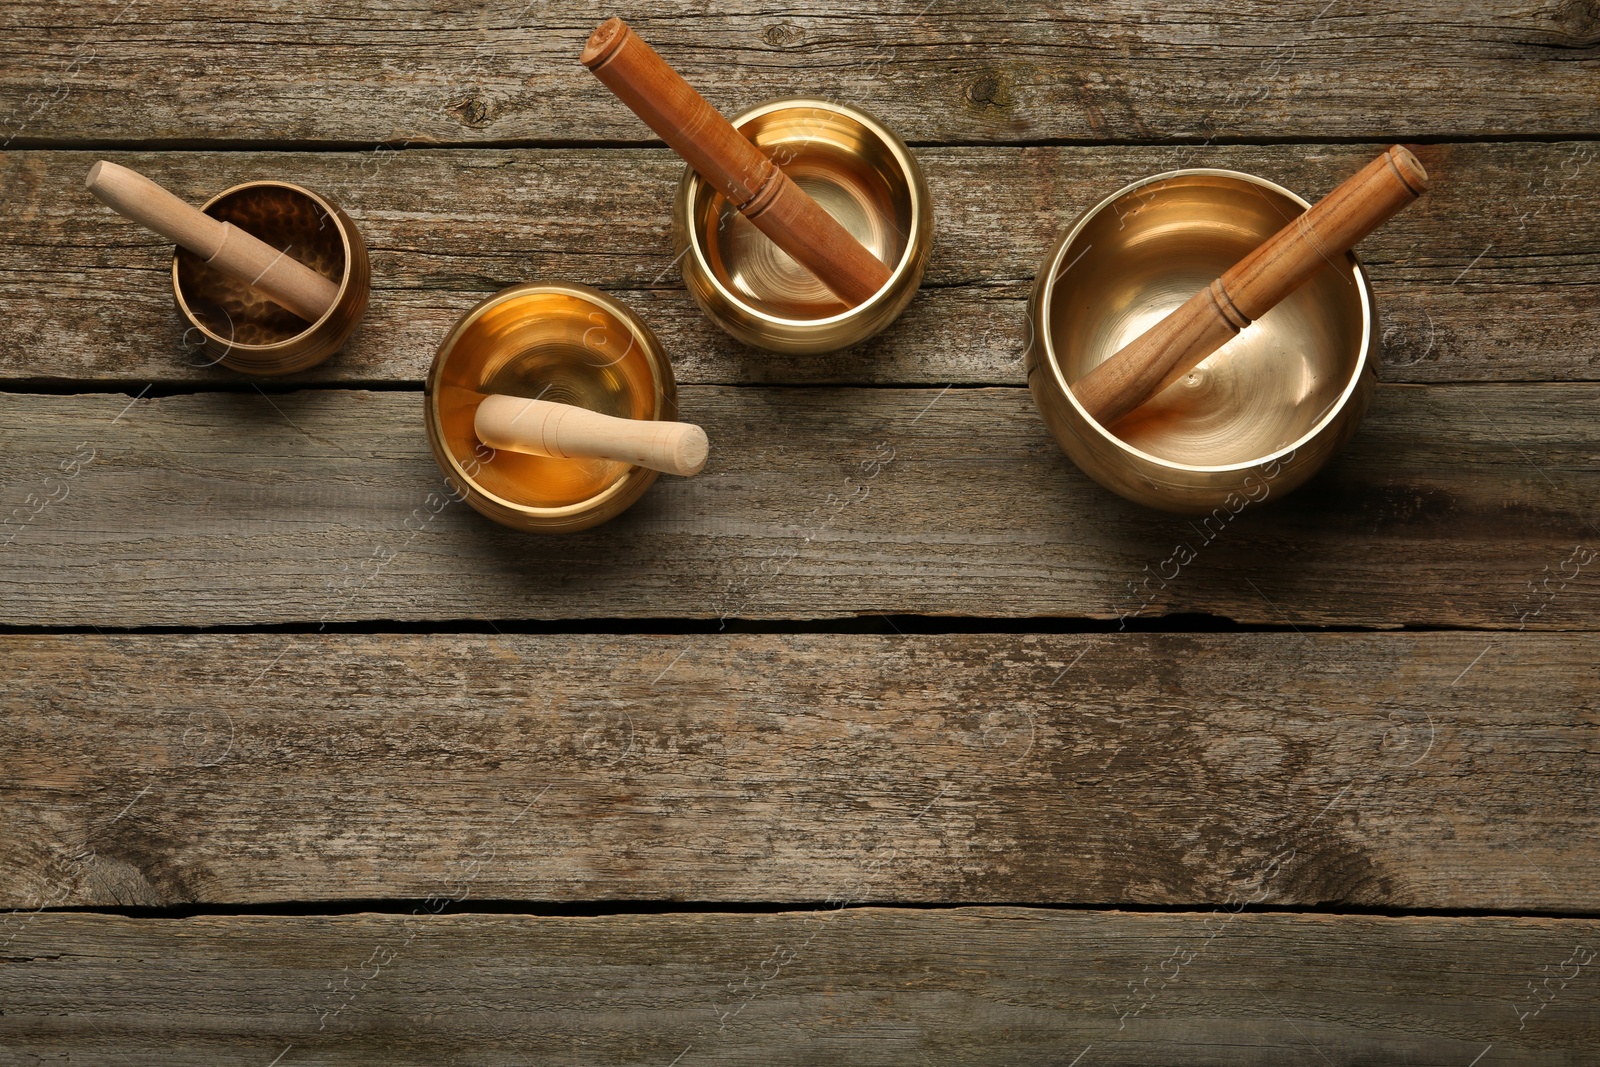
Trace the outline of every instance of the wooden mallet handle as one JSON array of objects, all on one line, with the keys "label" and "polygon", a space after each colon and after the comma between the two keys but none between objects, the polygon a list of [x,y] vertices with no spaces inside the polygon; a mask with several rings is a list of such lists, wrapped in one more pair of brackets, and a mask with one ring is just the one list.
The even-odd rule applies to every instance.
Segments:
[{"label": "wooden mallet handle", "polygon": [[884,287],[891,277],[890,269],[833,218],[696,91],[623,21],[614,17],[595,29],[580,57],[581,62],[710,184],[771,240],[850,307],[864,303]]},{"label": "wooden mallet handle", "polygon": [[224,221],[211,217],[139,173],[106,161],[96,162],[84,182],[88,190],[114,210],[196,254],[210,266],[259,290],[262,294],[308,322],[317,322],[336,300],[339,285],[281,251]]},{"label": "wooden mallet handle", "polygon": [[489,447],[555,458],[599,457],[678,475],[689,476],[699,473],[708,459],[708,438],[700,426],[675,422],[618,418],[571,405],[521,397],[496,394],[485,397],[476,411],[475,424],[476,435]]},{"label": "wooden mallet handle", "polygon": [[1429,177],[1418,160],[1405,147],[1393,146],[1283,228],[1212,283],[1071,386],[1079,402],[1098,423],[1108,427],[1184,375],[1305,282],[1324,264],[1335,264],[1353,246],[1428,189]]}]

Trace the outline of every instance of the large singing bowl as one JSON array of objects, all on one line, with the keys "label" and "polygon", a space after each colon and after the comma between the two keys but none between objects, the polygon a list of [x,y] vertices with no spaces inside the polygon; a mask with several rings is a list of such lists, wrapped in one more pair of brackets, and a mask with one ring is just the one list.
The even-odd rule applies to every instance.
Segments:
[{"label": "large singing bowl", "polygon": [[1030,298],[1029,388],[1049,429],[1071,459],[1098,483],[1129,500],[1162,510],[1198,515],[1224,508],[1231,514],[1288,492],[1308,480],[1348,441],[1364,413],[1374,384],[1379,325],[1367,275],[1353,252],[1333,258],[1306,283],[1185,376],[1109,429],[1092,419],[1072,393],[1071,385],[1200,290],[1310,205],[1292,192],[1258,177],[1225,170],[1191,169],[1160,174],[1128,186],[1089,209],[1065,230],[1047,256]]}]

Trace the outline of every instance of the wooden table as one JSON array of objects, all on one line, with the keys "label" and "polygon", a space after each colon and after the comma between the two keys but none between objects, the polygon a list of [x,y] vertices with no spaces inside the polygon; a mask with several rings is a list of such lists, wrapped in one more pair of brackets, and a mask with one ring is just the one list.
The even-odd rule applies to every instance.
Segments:
[{"label": "wooden table", "polygon": [[[1350,0],[1167,7],[910,0],[876,12],[839,0],[794,7],[511,5],[12,0],[4,9],[0,368],[4,484],[0,875],[1,1064],[1276,1064],[1591,1064],[1600,1062],[1600,558],[1600,244],[1600,17],[1592,3],[1387,5]],[[1310,485],[1215,532],[1119,501],[1081,476],[1045,432],[1023,384],[1024,299],[1049,240],[1079,211],[1128,181],[1180,165],[1235,167],[1318,197],[1391,140],[1418,142],[1436,190],[1363,245],[1383,317],[1382,387],[1351,448]],[[870,108],[914,145],[937,201],[937,241],[923,291],[891,331],[855,351],[799,360],[743,349],[696,313],[673,266],[668,199],[683,168],[575,60],[590,28],[621,13],[727,112],[779,94],[823,94]],[[442,485],[423,436],[420,380],[445,329],[484,294],[538,277],[580,280],[617,293],[657,329],[675,359],[685,415],[709,429],[714,463],[696,480],[665,479],[618,521],[579,536],[532,538],[425,500]],[[297,181],[344,203],[373,252],[372,309],[347,351],[308,373],[266,382],[197,365],[172,307],[166,246],[90,201],[78,184],[97,157],[138,167],[194,201],[254,176]],[[1180,542],[1198,550],[1176,575],[1162,565]]]}]

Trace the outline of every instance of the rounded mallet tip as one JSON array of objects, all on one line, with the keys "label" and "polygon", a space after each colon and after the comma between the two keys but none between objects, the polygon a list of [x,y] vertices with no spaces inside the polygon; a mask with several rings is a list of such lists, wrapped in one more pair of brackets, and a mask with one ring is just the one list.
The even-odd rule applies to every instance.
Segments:
[{"label": "rounded mallet tip", "polygon": [[1428,190],[1431,183],[1427,172],[1423,165],[1411,151],[1400,145],[1394,145],[1389,149],[1388,157],[1401,179],[1415,194],[1420,195]]},{"label": "rounded mallet tip", "polygon": [[626,35],[627,24],[617,17],[612,17],[595,29],[589,38],[584,49],[579,58],[582,64],[591,69],[602,64],[611,57]]},{"label": "rounded mallet tip", "polygon": [[697,425],[690,425],[678,441],[675,458],[679,472],[685,476],[691,476],[700,473],[708,461],[709,453],[709,441],[704,429]]}]

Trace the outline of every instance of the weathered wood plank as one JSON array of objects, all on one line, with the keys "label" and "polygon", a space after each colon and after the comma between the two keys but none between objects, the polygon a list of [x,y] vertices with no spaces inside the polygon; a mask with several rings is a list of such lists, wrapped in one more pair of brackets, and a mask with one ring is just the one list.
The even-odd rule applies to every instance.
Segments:
[{"label": "weathered wood plank", "polygon": [[[1026,292],[1052,238],[1080,211],[1131,180],[1177,166],[1210,165],[1259,173],[1315,199],[1372,156],[1378,146],[1160,148],[921,149],[938,210],[937,241],[926,288],[896,327],[865,347],[823,358],[779,359],[739,346],[701,316],[681,287],[669,232],[670,198],[682,168],[667,152],[640,149],[540,151],[411,151],[391,153],[115,153],[113,158],[153,174],[196,202],[236,181],[265,176],[290,178],[345,201],[372,249],[375,292],[369,317],[345,353],[293,381],[420,381],[449,323],[486,294],[527,278],[573,278],[620,292],[660,331],[684,382],[1022,384]],[[1436,179],[1436,190],[1363,244],[1385,323],[1382,375],[1392,381],[1600,379],[1593,310],[1600,302],[1600,257],[1590,236],[1600,225],[1600,149],[1589,143],[1426,146],[1419,151]],[[166,273],[171,248],[104,209],[77,189],[95,154],[26,151],[0,155],[0,189],[16,209],[0,213],[0,299],[12,311],[0,325],[0,381],[218,382],[239,379],[186,352]]]},{"label": "weathered wood plank", "polygon": [[0,738],[11,771],[0,821],[0,906],[227,904],[424,897],[470,864],[473,899],[811,901],[848,893],[870,901],[1302,905],[1328,903],[1399,908],[1594,911],[1600,903],[1600,807],[1591,772],[1600,737],[1600,679],[1594,635],[1288,634],[867,636],[861,635],[12,635],[0,640],[7,675]]},{"label": "weathered wood plank", "polygon": [[1131,506],[1094,485],[1059,452],[1023,390],[685,388],[681,410],[711,434],[712,463],[698,479],[663,478],[632,511],[587,533],[545,539],[504,529],[449,501],[423,436],[421,395],[409,392],[206,393],[151,399],[0,394],[0,441],[14,473],[0,503],[13,521],[0,583],[8,623],[107,627],[403,620],[607,618],[826,618],[901,612],[943,615],[1140,617],[1197,610],[1264,625],[1403,625],[1593,629],[1600,614],[1595,503],[1600,497],[1600,388],[1593,385],[1384,386],[1350,450],[1310,485],[1257,511],[1200,522]]},{"label": "weathered wood plank", "polygon": [[[731,112],[779,95],[822,95],[872,108],[909,140],[922,142],[1135,141],[1290,138],[1314,129],[1326,138],[1467,138],[1600,132],[1599,21],[1590,5],[1567,3],[1490,8],[1468,1],[1399,7],[1367,2],[1207,3],[1152,11],[1136,0],[1118,0],[1081,10],[1041,1],[1003,5],[905,0],[864,10],[843,0],[784,10],[755,4],[716,8],[681,1],[617,7],[716,105]],[[29,0],[7,4],[0,22],[11,60],[0,74],[0,138],[53,146],[87,141],[315,143],[647,141],[649,132],[582,69],[575,57],[604,13],[586,5],[533,2],[493,9],[411,0],[309,4],[266,0],[241,19],[229,10],[161,0],[102,0],[73,7],[68,25],[58,5]]]},{"label": "weathered wood plank", "polygon": [[424,904],[414,914],[297,918],[271,916],[141,920],[91,915],[39,914],[0,958],[0,1036],[9,1062],[172,1064],[442,1063],[477,1064],[1076,1064],[1080,1067],[1312,1062],[1347,1065],[1581,1064],[1600,1040],[1600,984],[1595,974],[1600,922],[1546,919],[1081,913],[980,907],[936,912],[851,908],[762,915],[698,914],[583,918],[434,914]]}]

